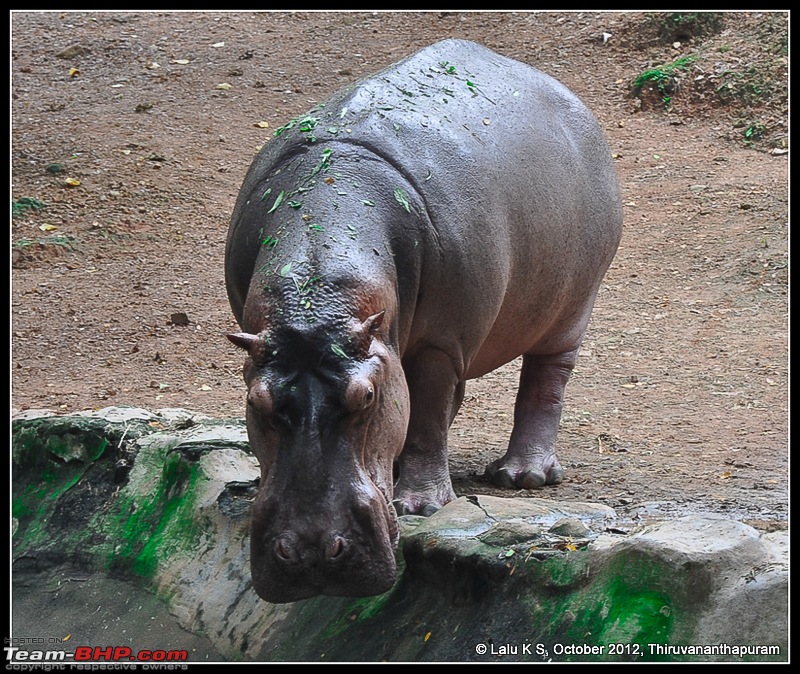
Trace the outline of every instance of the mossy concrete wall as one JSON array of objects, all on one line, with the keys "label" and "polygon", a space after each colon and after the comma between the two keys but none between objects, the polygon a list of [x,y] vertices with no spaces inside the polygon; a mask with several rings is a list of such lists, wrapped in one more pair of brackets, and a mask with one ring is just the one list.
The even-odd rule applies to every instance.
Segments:
[{"label": "mossy concrete wall", "polygon": [[41,570],[70,561],[92,573],[133,580],[162,599],[184,628],[202,637],[225,659],[251,661],[732,661],[788,661],[788,561],[786,532],[764,534],[736,521],[701,515],[656,523],[625,533],[615,529],[615,512],[604,505],[481,496],[460,498],[430,518],[405,517],[398,559],[402,572],[396,585],[383,596],[360,598],[319,597],[283,606],[261,602],[249,583],[248,509],[257,485],[258,467],[248,448],[245,428],[240,420],[218,421],[179,410],[150,411],[131,408],[110,408],[96,412],[61,417],[28,413],[13,420],[12,447],[15,569],[32,563]]}]

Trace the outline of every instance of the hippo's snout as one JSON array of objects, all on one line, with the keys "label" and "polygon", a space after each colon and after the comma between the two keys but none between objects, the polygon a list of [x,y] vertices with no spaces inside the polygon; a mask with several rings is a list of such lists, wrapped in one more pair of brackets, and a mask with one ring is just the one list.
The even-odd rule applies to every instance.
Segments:
[{"label": "hippo's snout", "polygon": [[[361,490],[354,490],[355,494],[370,493],[371,499],[342,498],[334,508],[321,506],[314,512],[293,508],[286,494],[265,494],[255,502],[251,524],[251,570],[254,588],[261,598],[272,603],[286,603],[318,595],[347,596],[371,596],[390,590],[397,578],[395,551],[398,535],[397,518],[380,491],[363,483]],[[288,509],[292,516],[284,516]]]}]

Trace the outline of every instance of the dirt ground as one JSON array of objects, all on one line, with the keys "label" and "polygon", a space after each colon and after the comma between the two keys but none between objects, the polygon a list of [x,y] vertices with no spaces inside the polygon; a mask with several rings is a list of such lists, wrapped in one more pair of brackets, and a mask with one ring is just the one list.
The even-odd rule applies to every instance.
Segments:
[{"label": "dirt ground", "polygon": [[[473,39],[558,77],[593,109],[607,132],[625,198],[625,235],[601,290],[576,371],[568,388],[558,451],[567,474],[564,484],[538,492],[502,493],[605,502],[630,518],[705,510],[730,515],[763,529],[786,528],[788,513],[788,12],[682,16],[638,13],[535,13],[15,12],[12,16],[12,116],[11,321],[12,412],[38,407],[68,412],[114,405],[185,408],[217,417],[243,415],[242,356],[223,336],[237,328],[226,298],[222,269],[226,230],[239,186],[255,153],[276,129],[349,83],[445,36]],[[518,362],[467,385],[466,400],[451,432],[451,468],[457,493],[499,493],[481,478],[485,464],[503,452],[510,430]],[[633,82],[648,72],[638,96]]]}]

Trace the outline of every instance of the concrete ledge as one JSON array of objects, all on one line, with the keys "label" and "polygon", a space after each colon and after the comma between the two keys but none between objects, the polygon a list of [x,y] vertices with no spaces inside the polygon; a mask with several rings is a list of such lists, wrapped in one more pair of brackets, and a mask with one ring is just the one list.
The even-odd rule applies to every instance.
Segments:
[{"label": "concrete ledge", "polygon": [[[260,600],[250,586],[248,520],[259,473],[241,420],[215,420],[183,410],[150,411],[133,408],[110,408],[62,417],[43,410],[18,416],[12,422],[14,591],[37,592],[33,578],[47,576],[67,564],[94,578],[110,578],[156,596],[207,658],[252,661],[572,661],[576,662],[663,661],[788,662],[788,533],[763,534],[740,522],[700,514],[651,524],[624,534],[614,528],[615,511],[601,504],[473,496],[459,498],[429,518],[405,517],[398,560],[403,570],[397,585],[383,596],[360,598],[319,597],[287,605],[270,605]],[[109,618],[95,638],[110,643],[124,638]],[[28,616],[15,610],[15,624],[31,624]]]}]

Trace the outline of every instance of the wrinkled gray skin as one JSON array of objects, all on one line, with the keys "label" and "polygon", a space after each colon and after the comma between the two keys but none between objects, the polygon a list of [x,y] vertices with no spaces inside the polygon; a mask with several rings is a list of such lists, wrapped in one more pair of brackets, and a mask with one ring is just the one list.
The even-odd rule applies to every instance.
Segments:
[{"label": "wrinkled gray skin", "polygon": [[243,332],[228,337],[246,351],[247,421],[250,443],[261,464],[261,483],[252,511],[251,563],[254,588],[268,602],[288,602],[320,594],[357,596],[383,593],[396,579],[397,512],[429,514],[455,498],[448,471],[447,432],[463,398],[465,383],[523,355],[523,363],[508,452],[486,468],[495,484],[512,488],[537,488],[563,480],[554,448],[565,386],[573,368],[600,282],[619,244],[622,214],[618,186],[608,146],[595,118],[565,87],[541,72],[468,41],[446,39],[345,90],[280,130],[255,159],[243,183],[228,234],[225,276],[231,305]]}]

